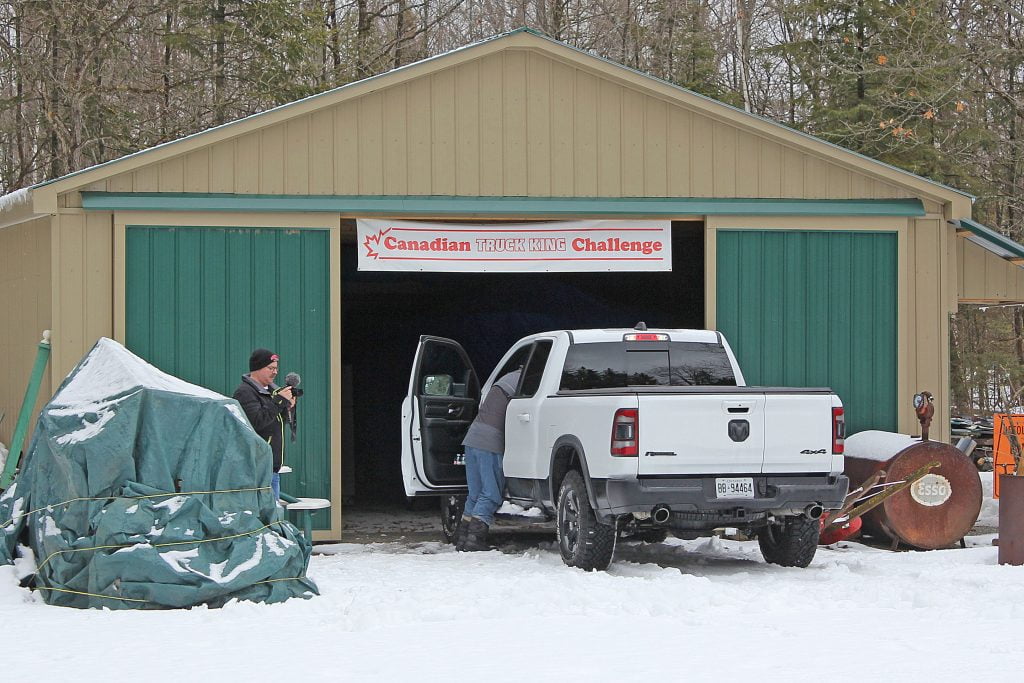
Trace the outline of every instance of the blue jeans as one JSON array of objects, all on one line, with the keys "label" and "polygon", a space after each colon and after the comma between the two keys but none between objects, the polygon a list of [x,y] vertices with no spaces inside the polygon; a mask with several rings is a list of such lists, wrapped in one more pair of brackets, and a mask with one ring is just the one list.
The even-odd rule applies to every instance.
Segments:
[{"label": "blue jeans", "polygon": [[495,511],[502,505],[505,481],[502,461],[503,455],[467,446],[465,450],[465,462],[468,491],[464,514],[479,518],[489,526],[493,524]]},{"label": "blue jeans", "polygon": [[275,502],[280,499],[280,474],[276,472],[272,474],[271,486],[274,497]]}]

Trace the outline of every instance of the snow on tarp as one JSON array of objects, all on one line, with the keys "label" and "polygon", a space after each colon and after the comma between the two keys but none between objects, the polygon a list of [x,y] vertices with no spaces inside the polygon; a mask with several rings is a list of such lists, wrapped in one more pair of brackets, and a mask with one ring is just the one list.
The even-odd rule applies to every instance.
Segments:
[{"label": "snow on tarp", "polygon": [[920,438],[898,433],[875,430],[867,430],[851,435],[845,439],[845,445],[844,452],[846,457],[854,457],[862,459],[883,462],[887,461],[901,451],[920,442]]},{"label": "snow on tarp", "polygon": [[29,543],[38,563],[33,583],[49,604],[78,607],[137,608],[187,607],[199,604],[219,606],[233,599],[272,602],[317,594],[316,585],[305,576],[311,546],[283,516],[269,489],[272,459],[269,445],[255,434],[235,401],[162,372],[110,339],[102,338],[68,376],[41,413],[17,481],[0,498],[0,565],[13,563],[19,541]]}]

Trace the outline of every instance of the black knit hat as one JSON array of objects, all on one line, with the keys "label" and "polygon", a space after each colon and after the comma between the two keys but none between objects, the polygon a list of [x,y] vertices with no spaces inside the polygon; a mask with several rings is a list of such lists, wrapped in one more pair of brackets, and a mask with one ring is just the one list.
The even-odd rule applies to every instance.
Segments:
[{"label": "black knit hat", "polygon": [[249,371],[255,371],[260,370],[268,366],[273,362],[279,360],[278,355],[267,349],[263,348],[257,348],[252,353],[249,360]]}]

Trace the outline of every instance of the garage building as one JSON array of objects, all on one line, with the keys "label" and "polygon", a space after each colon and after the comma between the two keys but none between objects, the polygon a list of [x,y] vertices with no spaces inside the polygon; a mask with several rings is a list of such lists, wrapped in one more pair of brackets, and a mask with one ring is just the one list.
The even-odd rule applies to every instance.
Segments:
[{"label": "garage building", "polygon": [[[100,336],[112,337],[165,371],[230,395],[254,346],[266,346],[282,354],[281,371],[302,374],[299,440],[290,447],[283,489],[295,495],[330,498],[334,505],[319,523],[318,540],[341,538],[342,500],[369,503],[400,497],[399,410],[418,336],[427,333],[462,341],[483,377],[516,338],[545,329],[648,326],[720,329],[731,341],[750,385],[832,386],[846,404],[848,433],[870,428],[916,432],[911,395],[925,389],[936,395],[935,437],[948,437],[949,318],[960,302],[1024,302],[1024,247],[970,220],[972,197],[522,29],[16,192],[0,199],[0,347],[3,351],[0,440],[9,443],[41,329],[53,329],[52,355],[37,409]],[[578,271],[498,272],[481,260],[472,272],[425,272],[415,260],[403,271],[360,268],[369,247],[357,239],[361,219],[416,221],[441,229],[564,222],[647,221],[670,227],[671,270],[619,270],[608,263]]]}]

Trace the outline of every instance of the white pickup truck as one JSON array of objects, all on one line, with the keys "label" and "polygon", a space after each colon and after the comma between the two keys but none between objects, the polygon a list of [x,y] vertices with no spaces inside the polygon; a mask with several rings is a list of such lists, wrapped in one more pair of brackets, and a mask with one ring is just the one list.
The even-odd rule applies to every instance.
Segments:
[{"label": "white pickup truck", "polygon": [[730,346],[719,332],[700,330],[648,329],[642,322],[633,329],[564,330],[531,335],[512,345],[482,387],[466,354],[457,342],[439,337],[421,336],[403,409],[402,473],[407,496],[442,495],[442,519],[446,537],[453,536],[466,490],[461,442],[482,398],[499,377],[522,366],[519,388],[507,405],[504,464],[507,499],[524,506],[537,506],[556,519],[559,550],[566,565],[603,570],[611,561],[617,534],[657,541],[668,533],[689,539],[735,529],[757,538],[766,561],[787,566],[807,566],[815,553],[822,511],[840,507],[849,486],[843,471],[844,417],[841,401],[831,390],[747,387]]}]

